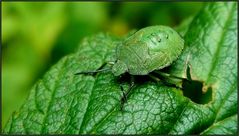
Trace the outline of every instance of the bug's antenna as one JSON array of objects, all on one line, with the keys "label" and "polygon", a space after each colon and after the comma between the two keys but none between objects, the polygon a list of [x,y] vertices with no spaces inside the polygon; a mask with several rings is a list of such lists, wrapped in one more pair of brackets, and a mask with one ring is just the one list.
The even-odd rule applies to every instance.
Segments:
[{"label": "bug's antenna", "polygon": [[104,63],[101,67],[96,70],[90,71],[84,71],[76,73],[73,75],[86,74],[94,74],[100,72],[110,72],[111,70],[111,68],[104,68],[103,70],[103,67],[108,63]]},{"label": "bug's antenna", "polygon": [[76,73],[73,75],[86,74],[92,74],[100,72],[106,72],[111,71],[111,68],[107,68],[105,69],[101,69],[93,71],[85,71]]}]

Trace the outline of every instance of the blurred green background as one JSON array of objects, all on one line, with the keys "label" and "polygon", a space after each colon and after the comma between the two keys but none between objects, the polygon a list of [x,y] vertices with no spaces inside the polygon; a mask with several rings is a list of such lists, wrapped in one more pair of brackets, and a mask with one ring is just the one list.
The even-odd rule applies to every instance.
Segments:
[{"label": "blurred green background", "polygon": [[31,87],[38,79],[42,77],[45,72],[63,56],[72,52],[76,49],[83,37],[92,35],[101,32],[109,32],[119,36],[121,36],[133,29],[137,29],[151,25],[168,25],[172,27],[179,25],[182,21],[194,16],[199,11],[203,4],[198,2],[182,2],[178,3],[172,2],[167,3],[163,2],[159,2],[155,3],[151,2],[123,2],[125,3],[116,2],[52,2],[42,3],[36,2],[2,2],[2,86],[2,126],[4,126],[11,114],[21,106],[28,95]]}]

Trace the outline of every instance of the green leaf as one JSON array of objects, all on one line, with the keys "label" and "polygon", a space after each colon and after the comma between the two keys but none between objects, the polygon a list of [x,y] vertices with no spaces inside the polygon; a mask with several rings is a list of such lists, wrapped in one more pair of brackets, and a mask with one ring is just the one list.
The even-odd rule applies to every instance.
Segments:
[{"label": "green leaf", "polygon": [[[199,104],[184,96],[182,90],[167,86],[163,84],[154,82],[148,79],[138,82],[132,90],[123,106],[123,110],[121,110],[121,101],[122,93],[120,88],[121,81],[128,86],[127,79],[120,81],[118,77],[114,77],[112,73],[99,73],[95,75],[74,75],[75,73],[83,71],[95,70],[99,68],[106,62],[114,60],[116,42],[122,40],[107,34],[99,34],[95,36],[87,38],[80,44],[78,51],[65,57],[49,70],[42,79],[38,81],[32,89],[29,97],[23,106],[19,111],[14,113],[4,129],[4,133],[15,134],[122,134],[235,134],[237,130],[237,75],[236,54],[237,28],[236,24],[237,20],[237,4],[232,2],[224,3],[208,3],[193,20],[185,35],[186,46],[182,55],[169,69],[170,74],[185,77],[187,76],[187,67],[190,67],[190,75],[193,80],[197,80],[203,82],[204,90],[208,92],[207,88],[211,88],[212,92],[212,99],[209,103],[203,104]],[[136,77],[140,79],[147,77]]]},{"label": "green leaf", "polygon": [[237,121],[237,115],[233,115],[235,116],[231,116],[223,120],[216,123],[211,126],[206,130],[203,132],[201,133],[204,135],[209,135],[224,134],[235,134],[236,131],[237,133],[237,125],[236,127]]}]

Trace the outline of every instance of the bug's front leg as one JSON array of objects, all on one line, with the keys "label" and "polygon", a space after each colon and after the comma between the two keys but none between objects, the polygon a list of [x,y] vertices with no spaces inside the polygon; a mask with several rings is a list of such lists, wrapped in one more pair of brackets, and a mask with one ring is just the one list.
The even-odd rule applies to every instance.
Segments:
[{"label": "bug's front leg", "polygon": [[124,91],[123,87],[120,85],[121,90],[122,92],[122,96],[120,102],[120,110],[122,111],[123,110],[123,106],[126,101],[127,101],[127,97],[125,92]]},{"label": "bug's front leg", "polygon": [[124,102],[125,104],[127,101],[128,96],[135,84],[135,78],[136,77],[132,76],[130,78],[130,85],[126,92],[124,90],[122,86],[123,85],[120,85],[122,93],[122,96],[120,101],[121,105],[120,106],[120,110],[123,111]]}]

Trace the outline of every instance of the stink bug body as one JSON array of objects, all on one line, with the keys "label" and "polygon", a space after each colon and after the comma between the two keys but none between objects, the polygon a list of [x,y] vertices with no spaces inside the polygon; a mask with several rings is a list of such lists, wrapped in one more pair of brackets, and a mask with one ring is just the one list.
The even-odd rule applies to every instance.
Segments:
[{"label": "stink bug body", "polygon": [[181,53],[183,49],[184,45],[184,41],[176,31],[169,27],[165,26],[151,26],[142,29],[130,36],[121,43],[116,49],[116,62],[113,66],[112,71],[115,76],[118,76],[126,72],[130,73],[132,75],[146,75],[154,70],[158,70],[170,65],[174,60],[176,60]]}]

